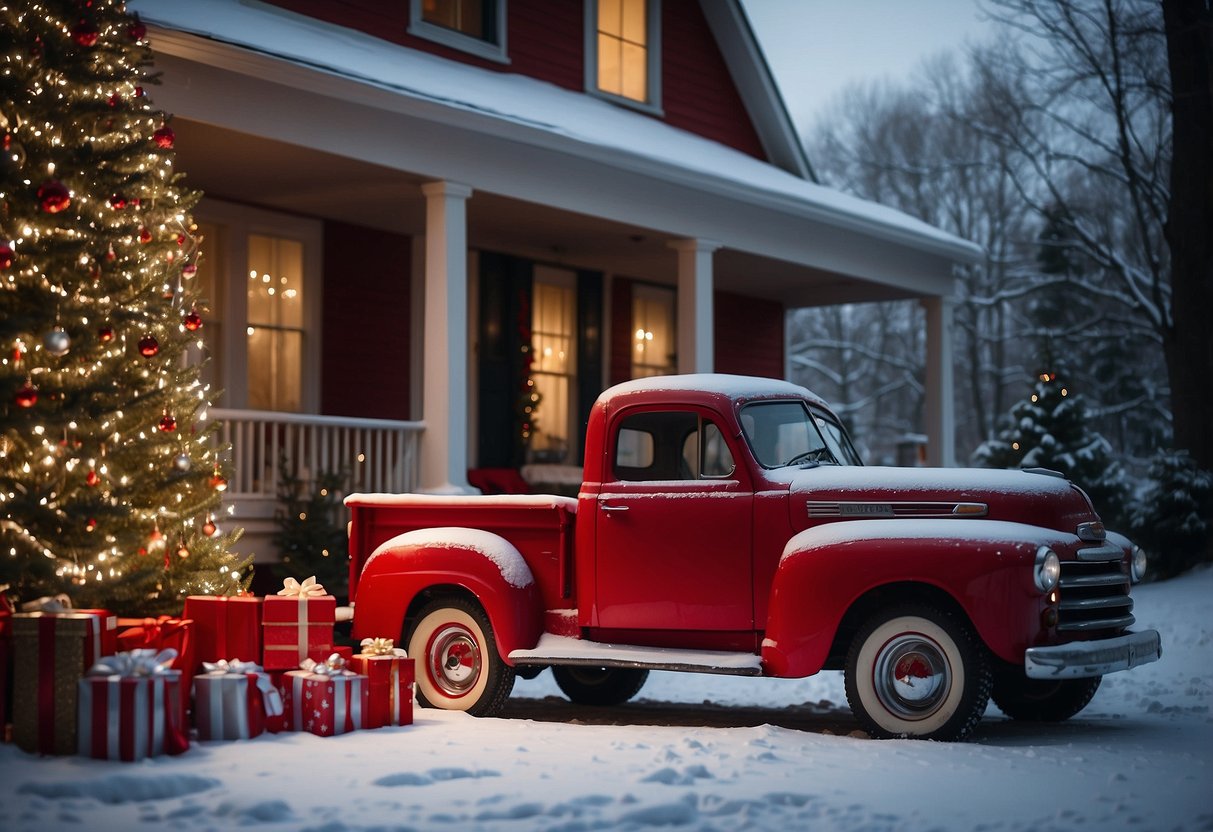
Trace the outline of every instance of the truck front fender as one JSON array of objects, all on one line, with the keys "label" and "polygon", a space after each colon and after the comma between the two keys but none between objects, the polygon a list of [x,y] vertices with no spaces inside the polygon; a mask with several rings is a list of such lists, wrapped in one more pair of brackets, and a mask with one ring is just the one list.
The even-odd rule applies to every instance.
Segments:
[{"label": "truck front fender", "polygon": [[501,536],[477,529],[441,527],[411,531],[387,540],[377,548],[367,560],[361,572],[352,633],[356,640],[369,637],[403,638],[404,618],[411,604],[424,591],[440,587],[459,587],[472,594],[484,609],[492,625],[500,657],[507,662],[511,650],[534,648],[542,630],[543,602],[529,566],[515,547]]},{"label": "truck front fender", "polygon": [[797,533],[787,544],[774,578],[762,656],[766,674],[799,678],[822,670],[846,613],[876,590],[895,586],[902,590],[916,586],[929,595],[945,594],[963,611],[981,639],[994,654],[1007,661],[1018,664],[1041,630],[1041,614],[1047,601],[1032,582],[1035,553],[1041,545],[1061,547],[1078,543],[1075,536],[1020,523],[972,519],[880,519],[832,522]]}]

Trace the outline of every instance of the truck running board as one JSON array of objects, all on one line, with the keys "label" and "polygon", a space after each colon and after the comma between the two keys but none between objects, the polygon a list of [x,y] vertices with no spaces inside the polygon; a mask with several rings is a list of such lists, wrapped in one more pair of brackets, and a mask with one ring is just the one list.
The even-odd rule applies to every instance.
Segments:
[{"label": "truck running board", "polygon": [[510,651],[509,658],[514,665],[561,665],[629,668],[746,676],[762,676],[761,657],[752,653],[698,650],[611,644],[590,641],[544,633],[534,649]]}]

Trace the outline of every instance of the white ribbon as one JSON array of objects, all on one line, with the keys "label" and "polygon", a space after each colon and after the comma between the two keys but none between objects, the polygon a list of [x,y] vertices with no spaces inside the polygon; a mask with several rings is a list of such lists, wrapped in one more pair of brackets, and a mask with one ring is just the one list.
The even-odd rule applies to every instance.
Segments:
[{"label": "white ribbon", "polygon": [[105,657],[91,666],[86,675],[91,676],[117,676],[125,678],[154,676],[168,673],[169,667],[178,655],[174,648],[165,648],[159,651],[149,648],[142,648]]}]

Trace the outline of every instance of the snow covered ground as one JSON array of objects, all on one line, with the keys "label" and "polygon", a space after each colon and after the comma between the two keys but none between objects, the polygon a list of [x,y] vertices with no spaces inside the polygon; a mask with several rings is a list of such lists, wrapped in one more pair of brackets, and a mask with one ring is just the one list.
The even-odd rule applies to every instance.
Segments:
[{"label": "snow covered ground", "polygon": [[[1141,587],[1136,592],[1139,623],[1161,630],[1165,655],[1161,662],[1107,678],[1087,711],[1062,726],[1033,726],[1006,721],[992,708],[970,742],[957,744],[873,740],[775,727],[680,727],[566,724],[516,719],[474,719],[458,714],[418,710],[416,725],[322,739],[306,734],[264,736],[249,742],[196,744],[183,756],[126,764],[71,758],[35,758],[9,746],[0,746],[0,826],[5,830],[195,830],[255,826],[267,829],[353,830],[652,830],[1034,830],[1213,830],[1213,568],[1166,583]],[[654,673],[640,698],[670,702],[779,706],[812,703],[823,714],[820,728],[848,721],[839,673],[802,680],[761,680]],[[517,686],[515,695],[540,699],[557,694],[549,674]]]}]

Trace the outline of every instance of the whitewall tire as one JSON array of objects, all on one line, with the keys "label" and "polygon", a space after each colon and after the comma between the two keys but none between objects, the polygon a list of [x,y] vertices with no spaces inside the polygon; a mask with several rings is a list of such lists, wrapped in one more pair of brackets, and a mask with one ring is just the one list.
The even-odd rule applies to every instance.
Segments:
[{"label": "whitewall tire", "polygon": [[507,699],[513,687],[514,671],[499,657],[489,618],[477,604],[460,596],[432,601],[419,612],[408,638],[407,654],[415,659],[418,704],[442,709],[463,711],[479,716],[494,714]]}]

